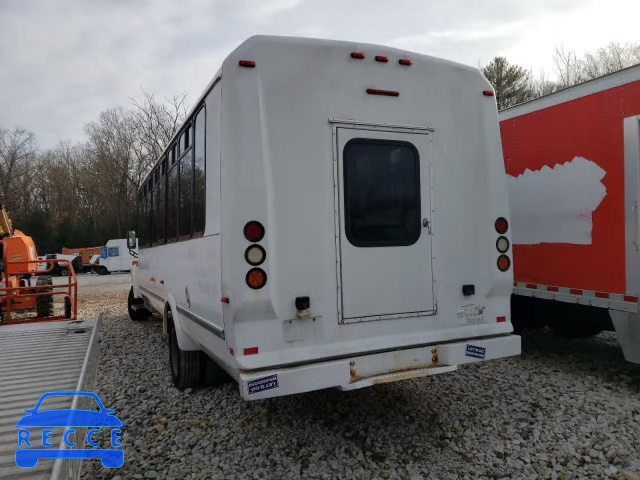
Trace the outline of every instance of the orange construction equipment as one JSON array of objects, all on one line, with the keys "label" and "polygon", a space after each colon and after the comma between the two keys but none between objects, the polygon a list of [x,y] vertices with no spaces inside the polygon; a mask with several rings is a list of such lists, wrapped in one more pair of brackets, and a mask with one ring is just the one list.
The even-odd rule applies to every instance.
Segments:
[{"label": "orange construction equipment", "polygon": [[[20,231],[13,229],[5,209],[0,201],[0,324],[21,323],[30,321],[75,319],[77,315],[77,279],[71,262],[67,260],[39,260],[33,239]],[[53,285],[52,278],[49,274],[55,267],[57,263],[68,263],[68,283]],[[54,295],[60,295],[64,297],[64,311],[63,315],[54,316]],[[22,315],[18,318],[12,320],[12,312],[21,312],[27,310],[35,310],[36,316],[29,317]],[[46,266],[44,270],[40,269]]]},{"label": "orange construction equipment", "polygon": [[92,256],[101,254],[104,247],[89,247],[69,248],[63,247],[60,253],[69,255],[72,254],[78,254],[81,256],[83,265],[87,266],[91,265],[90,262]]}]

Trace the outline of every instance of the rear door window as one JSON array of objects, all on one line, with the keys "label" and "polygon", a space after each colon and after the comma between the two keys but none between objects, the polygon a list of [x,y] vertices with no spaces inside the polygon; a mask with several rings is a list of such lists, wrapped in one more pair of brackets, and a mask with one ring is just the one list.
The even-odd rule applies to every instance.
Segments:
[{"label": "rear door window", "polygon": [[358,138],[350,140],[345,146],[343,156],[344,161],[345,225],[346,236],[350,243],[358,247],[380,247],[407,246],[416,243],[419,238],[421,230],[420,191],[420,174],[419,155],[417,149],[409,142]]}]

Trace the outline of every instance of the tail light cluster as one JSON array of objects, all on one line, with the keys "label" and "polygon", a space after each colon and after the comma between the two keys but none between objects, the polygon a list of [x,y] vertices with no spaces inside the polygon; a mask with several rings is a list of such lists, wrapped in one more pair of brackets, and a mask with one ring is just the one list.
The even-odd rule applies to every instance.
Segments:
[{"label": "tail light cluster", "polygon": [[498,234],[501,234],[496,241],[496,248],[500,254],[497,260],[497,266],[500,271],[505,272],[510,268],[511,261],[507,253],[510,247],[510,243],[508,239],[505,235],[509,227],[507,220],[503,217],[499,217],[495,222],[495,228]]},{"label": "tail light cluster", "polygon": [[260,289],[267,283],[267,273],[261,268],[257,268],[266,260],[266,252],[264,248],[257,243],[263,239],[265,234],[265,230],[262,224],[257,221],[249,221],[244,228],[244,235],[247,240],[252,243],[245,251],[245,260],[253,267],[247,273],[246,278],[246,282],[249,287],[253,289]]}]

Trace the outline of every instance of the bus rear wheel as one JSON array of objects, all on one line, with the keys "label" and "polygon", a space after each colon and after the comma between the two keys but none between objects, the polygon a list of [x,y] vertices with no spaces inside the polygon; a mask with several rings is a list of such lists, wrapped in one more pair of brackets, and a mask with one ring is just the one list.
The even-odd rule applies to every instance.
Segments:
[{"label": "bus rear wheel", "polygon": [[174,323],[172,319],[171,311],[167,312],[168,318],[169,350],[169,360],[172,379],[174,386],[181,391],[187,388],[194,388],[201,385],[203,358],[202,352],[198,351],[182,351],[178,345],[177,334]]}]

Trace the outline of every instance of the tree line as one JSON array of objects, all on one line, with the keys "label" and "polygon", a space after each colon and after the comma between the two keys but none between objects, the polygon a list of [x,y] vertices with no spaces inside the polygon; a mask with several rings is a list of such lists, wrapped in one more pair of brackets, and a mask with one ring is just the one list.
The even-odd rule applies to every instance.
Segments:
[{"label": "tree line", "polygon": [[623,44],[611,43],[605,47],[600,48],[593,52],[588,52],[581,56],[561,46],[556,48],[553,57],[554,70],[557,80],[550,80],[546,72],[542,71],[536,75],[520,66],[509,63],[505,57],[496,57],[487,64],[481,67],[483,73],[495,89],[497,105],[499,110],[552,93],[557,91],[640,63],[640,44],[630,43]]},{"label": "tree line", "polygon": [[136,192],[146,174],[182,123],[187,112],[186,94],[159,101],[143,90],[142,100],[131,100],[129,107],[116,107],[101,112],[96,119],[85,124],[86,142],[74,144],[63,140],[54,148],[40,150],[34,133],[21,128],[0,128],[0,198],[8,211],[14,227],[33,237],[39,254],[59,252],[64,247],[101,246],[110,238],[121,238],[135,225],[136,209]]},{"label": "tree line", "polygon": [[[136,207],[136,193],[142,180],[181,125],[187,113],[186,94],[158,100],[143,90],[141,100],[131,100],[129,106],[112,108],[102,112],[85,126],[86,141],[75,144],[63,140],[54,148],[40,150],[33,132],[19,128],[0,128],[0,198],[9,212],[15,227],[33,237],[40,254],[59,252],[64,247],[101,246],[110,238],[123,238],[128,230],[135,227]],[[556,80],[549,80],[544,71],[535,76],[523,67],[509,63],[505,57],[497,57],[480,69],[495,88],[498,110],[640,63],[640,44],[612,44],[582,56],[561,47],[556,48],[553,58]]]}]

